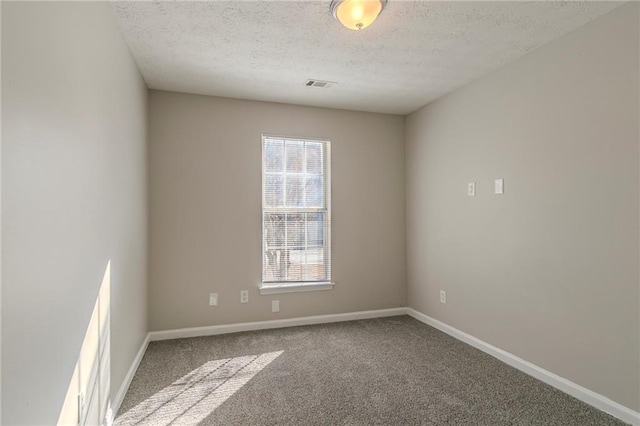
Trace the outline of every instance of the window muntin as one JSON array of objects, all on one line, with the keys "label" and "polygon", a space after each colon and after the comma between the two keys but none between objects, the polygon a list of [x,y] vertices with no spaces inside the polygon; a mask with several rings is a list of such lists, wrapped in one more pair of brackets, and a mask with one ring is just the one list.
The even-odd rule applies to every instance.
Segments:
[{"label": "window muntin", "polygon": [[262,217],[263,243],[262,280],[264,284],[275,283],[308,283],[327,282],[331,280],[330,244],[330,145],[329,141],[262,136],[263,150]]}]

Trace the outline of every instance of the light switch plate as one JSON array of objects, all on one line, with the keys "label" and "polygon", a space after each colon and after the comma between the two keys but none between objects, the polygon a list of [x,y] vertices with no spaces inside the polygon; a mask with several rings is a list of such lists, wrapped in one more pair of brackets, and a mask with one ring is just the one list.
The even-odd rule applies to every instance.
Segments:
[{"label": "light switch plate", "polygon": [[468,196],[475,196],[476,192],[476,183],[474,182],[469,182],[468,185]]},{"label": "light switch plate", "polygon": [[494,187],[495,189],[495,194],[504,194],[504,179],[497,179],[496,178]]},{"label": "light switch plate", "polygon": [[216,293],[210,293],[209,304],[211,306],[217,306],[218,302],[218,294]]},{"label": "light switch plate", "polygon": [[272,303],[272,312],[278,312],[280,311],[280,307],[279,300],[273,300]]}]

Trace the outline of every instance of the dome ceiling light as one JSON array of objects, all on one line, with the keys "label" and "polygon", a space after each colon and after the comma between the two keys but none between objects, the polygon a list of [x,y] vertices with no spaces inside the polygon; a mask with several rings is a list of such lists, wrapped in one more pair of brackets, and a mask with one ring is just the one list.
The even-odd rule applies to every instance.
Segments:
[{"label": "dome ceiling light", "polygon": [[388,0],[332,0],[330,8],[334,18],[347,28],[353,30],[360,30],[365,28],[373,23],[384,8]]}]

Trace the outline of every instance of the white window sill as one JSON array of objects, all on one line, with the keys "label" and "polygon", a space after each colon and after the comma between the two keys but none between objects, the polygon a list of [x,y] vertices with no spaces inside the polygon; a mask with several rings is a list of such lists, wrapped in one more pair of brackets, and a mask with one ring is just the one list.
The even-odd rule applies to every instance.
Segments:
[{"label": "white window sill", "polygon": [[262,284],[259,286],[260,294],[264,295],[299,292],[320,291],[333,289],[335,283],[331,282],[314,282],[312,283],[272,283]]}]

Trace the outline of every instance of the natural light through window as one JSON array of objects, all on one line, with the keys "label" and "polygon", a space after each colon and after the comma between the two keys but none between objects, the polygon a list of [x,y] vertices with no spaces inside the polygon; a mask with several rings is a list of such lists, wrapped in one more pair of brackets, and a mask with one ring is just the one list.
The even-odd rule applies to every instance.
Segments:
[{"label": "natural light through window", "polygon": [[289,284],[300,285],[327,282],[331,282],[330,239],[331,224],[330,195],[330,142],[321,140],[299,139],[263,136],[262,230],[263,228],[262,278],[263,286]]},{"label": "natural light through window", "polygon": [[223,403],[253,378],[257,374],[283,353],[283,350],[257,355],[210,361],[189,373],[140,403],[116,419],[116,425],[129,426],[143,424],[160,426],[173,424],[194,425],[201,422],[213,413],[215,409]]},{"label": "natural light through window", "polygon": [[110,321],[111,267],[111,261],[108,259],[106,266],[93,310],[79,352],[78,360],[75,366],[59,416],[57,425],[96,425],[110,422],[111,417],[110,382],[111,360],[110,331],[111,325]]}]

